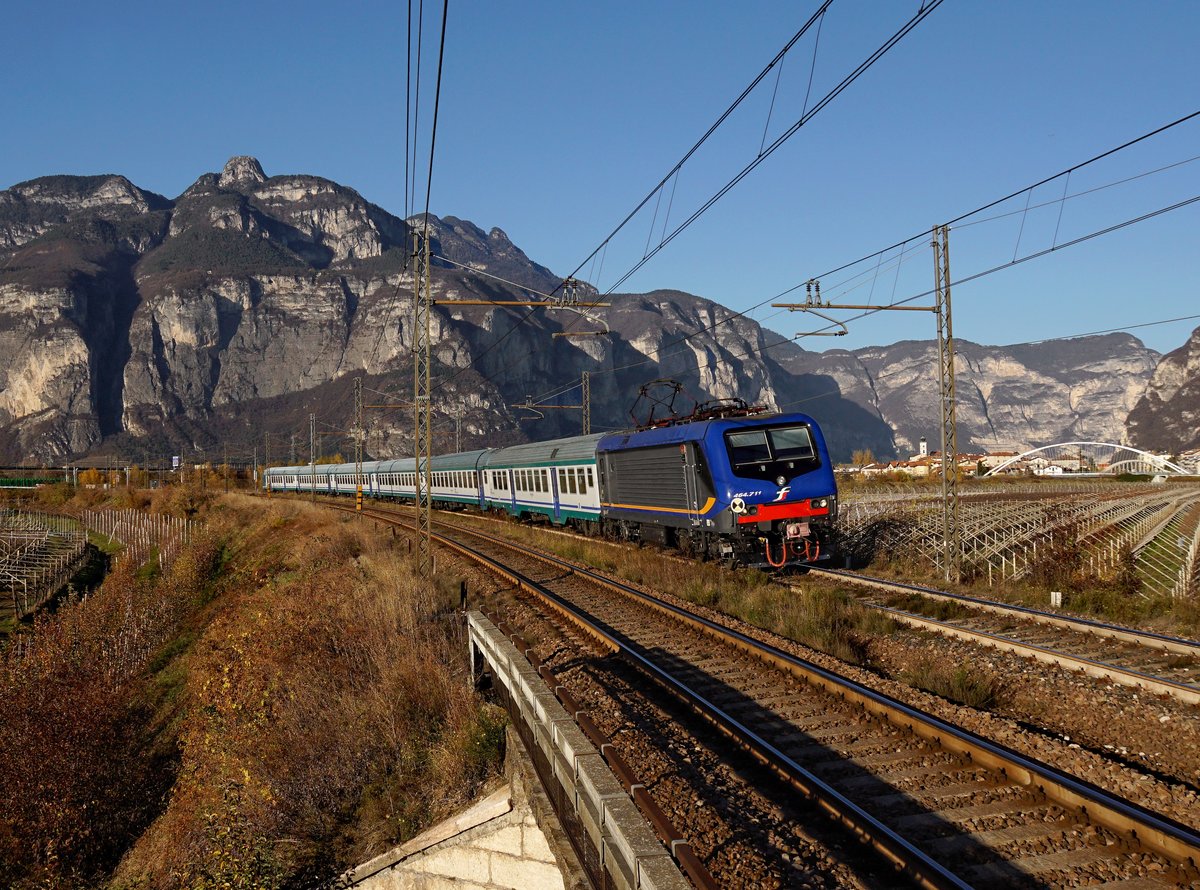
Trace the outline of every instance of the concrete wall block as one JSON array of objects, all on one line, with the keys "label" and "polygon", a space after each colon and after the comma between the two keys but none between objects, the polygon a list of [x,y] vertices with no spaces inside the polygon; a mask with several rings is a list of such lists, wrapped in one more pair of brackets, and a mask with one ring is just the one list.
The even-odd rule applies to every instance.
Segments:
[{"label": "concrete wall block", "polygon": [[622,787],[612,775],[606,763],[599,754],[591,754],[577,758],[575,792],[576,808],[583,826],[593,844],[599,849],[603,830],[604,816],[604,806],[606,799],[619,796],[627,798]]},{"label": "concrete wall block", "polygon": [[412,857],[404,864],[425,873],[484,884],[490,883],[489,853],[463,846],[453,846],[434,850]]},{"label": "concrete wall block", "polygon": [[547,690],[543,680],[534,697],[534,702],[539,721],[544,724],[548,732],[553,732],[553,727],[557,721],[570,719],[555,696]]},{"label": "concrete wall block", "polygon": [[522,890],[564,890],[563,876],[556,866],[549,864],[535,863],[501,854],[494,854],[491,859],[491,880],[494,887],[518,888]]},{"label": "concrete wall block", "polygon": [[579,757],[576,761],[576,788],[580,796],[586,795],[595,806],[601,806],[603,801],[615,797],[630,801],[623,787],[613,774],[606,761],[598,753]]},{"label": "concrete wall block", "polygon": [[523,855],[523,837],[524,833],[520,824],[497,827],[471,840],[471,845],[480,849],[485,850],[504,853],[515,856]]},{"label": "concrete wall block", "polygon": [[554,740],[549,727],[544,723],[540,721],[536,721],[533,725],[534,741],[549,763],[553,763],[554,759],[557,755],[557,751],[554,744]]},{"label": "concrete wall block", "polygon": [[519,696],[531,704],[535,701],[537,692],[545,686],[539,675],[529,667],[522,657],[523,664],[519,662],[514,675],[515,681],[520,690]]},{"label": "concrete wall block", "polygon": [[614,844],[614,840],[606,828],[601,843],[601,862],[604,869],[611,879],[611,886],[617,890],[637,890],[637,879],[636,864],[632,861],[627,859],[624,851],[620,845]]},{"label": "concrete wall block", "polygon": [[575,779],[575,768],[574,761],[566,758],[561,750],[556,750],[552,763],[555,776],[560,786],[574,799]]},{"label": "concrete wall block", "polygon": [[664,852],[664,848],[645,821],[634,803],[626,795],[619,797],[607,798],[604,803],[604,816],[603,829],[615,853],[628,863],[631,873],[636,874],[636,863],[639,858],[659,856]]},{"label": "concrete wall block", "polygon": [[522,855],[527,859],[542,862],[556,863],[556,859],[544,833],[537,827],[522,826]]},{"label": "concrete wall block", "polygon": [[577,757],[595,752],[595,747],[570,716],[564,712],[563,718],[555,720],[553,724],[556,744],[567,759],[573,762]]},{"label": "concrete wall block", "polygon": [[603,835],[602,818],[602,811],[590,808],[582,798],[576,811],[579,816],[579,823],[588,840],[596,849],[600,848]]},{"label": "concrete wall block", "polygon": [[638,858],[638,882],[639,890],[692,890],[692,884],[681,872],[679,867],[665,849],[658,855]]}]

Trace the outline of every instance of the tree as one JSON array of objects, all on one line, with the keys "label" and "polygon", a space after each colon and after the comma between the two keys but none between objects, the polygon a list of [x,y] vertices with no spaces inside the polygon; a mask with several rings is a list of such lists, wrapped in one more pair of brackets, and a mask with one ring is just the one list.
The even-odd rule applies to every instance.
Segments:
[{"label": "tree", "polygon": [[852,464],[861,467],[875,462],[875,458],[871,449],[865,448],[854,450],[852,457]]}]

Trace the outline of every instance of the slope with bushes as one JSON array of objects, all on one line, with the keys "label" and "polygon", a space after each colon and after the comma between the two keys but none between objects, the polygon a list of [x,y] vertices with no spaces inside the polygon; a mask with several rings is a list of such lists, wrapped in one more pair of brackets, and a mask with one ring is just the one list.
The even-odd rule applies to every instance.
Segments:
[{"label": "slope with bushes", "polygon": [[148,567],[121,566],[95,594],[43,617],[3,654],[0,687],[6,703],[0,723],[0,884],[13,887],[100,886],[128,888],[297,887],[323,882],[346,866],[407,838],[461,806],[497,769],[504,721],[500,712],[475,698],[463,676],[465,658],[452,611],[458,583],[450,578],[432,590],[416,582],[404,556],[362,523],[332,520],[318,507],[231,494],[220,497],[175,488],[156,492],[147,509],[197,514],[207,529],[163,576]]}]

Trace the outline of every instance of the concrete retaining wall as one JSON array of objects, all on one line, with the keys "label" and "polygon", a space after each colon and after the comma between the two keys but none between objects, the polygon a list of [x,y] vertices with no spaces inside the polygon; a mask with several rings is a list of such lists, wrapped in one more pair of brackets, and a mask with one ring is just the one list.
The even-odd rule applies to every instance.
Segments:
[{"label": "concrete retaining wall", "polygon": [[604,760],[525,657],[481,612],[467,614],[473,664],[477,655],[488,665],[539,776],[542,784],[585,869],[597,885],[622,890],[689,890],[690,885]]}]

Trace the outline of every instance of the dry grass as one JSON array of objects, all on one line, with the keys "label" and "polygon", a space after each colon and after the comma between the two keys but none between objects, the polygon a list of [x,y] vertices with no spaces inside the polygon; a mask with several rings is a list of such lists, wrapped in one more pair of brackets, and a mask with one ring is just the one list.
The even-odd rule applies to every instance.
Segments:
[{"label": "dry grass", "polygon": [[578,537],[551,534],[526,526],[459,517],[478,524],[483,530],[534,545],[636,584],[721,612],[855,664],[869,663],[871,638],[893,634],[897,628],[891,619],[858,603],[843,591],[823,582],[805,583],[802,589],[789,588],[773,583],[771,577],[755,570],[731,571],[719,566],[684,559],[651,547],[632,549]]},{"label": "dry grass", "polygon": [[943,660],[933,656],[925,656],[902,674],[902,679],[910,685],[963,705],[979,709],[991,710],[1000,705],[1004,694],[1004,684],[996,674],[987,668],[964,661],[956,665],[948,664]]},{"label": "dry grass", "polygon": [[[364,525],[300,503],[256,500],[239,494],[213,499],[170,490],[155,494],[156,508],[208,516],[208,542],[184,552],[166,579],[156,582],[110,577],[99,594],[43,620],[33,636],[37,658],[9,654],[1,690],[21,704],[21,719],[0,722],[0,761],[7,787],[0,811],[0,885],[29,887],[101,885],[126,888],[288,887],[317,883],[458,809],[497,769],[504,716],[474,697],[464,677],[465,642],[450,610],[457,601],[457,578],[418,584],[402,555]],[[129,624],[158,628],[152,644],[114,646]]]}]

